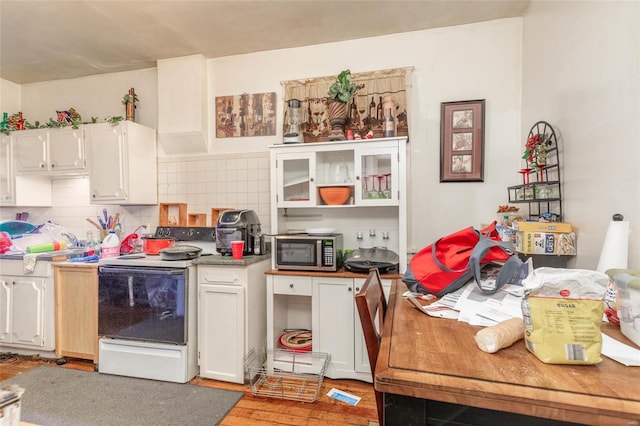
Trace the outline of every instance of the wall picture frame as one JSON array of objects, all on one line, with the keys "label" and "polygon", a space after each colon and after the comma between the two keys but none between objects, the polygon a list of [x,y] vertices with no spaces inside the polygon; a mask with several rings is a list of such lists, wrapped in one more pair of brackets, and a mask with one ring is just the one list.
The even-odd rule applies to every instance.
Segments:
[{"label": "wall picture frame", "polygon": [[215,97],[215,123],[216,137],[220,138],[266,136],[276,136],[276,92],[269,92],[267,93],[262,93],[221,96]]},{"label": "wall picture frame", "polygon": [[441,137],[440,160],[440,182],[483,182],[484,178],[484,119],[485,99],[477,100],[446,102],[441,102]]}]

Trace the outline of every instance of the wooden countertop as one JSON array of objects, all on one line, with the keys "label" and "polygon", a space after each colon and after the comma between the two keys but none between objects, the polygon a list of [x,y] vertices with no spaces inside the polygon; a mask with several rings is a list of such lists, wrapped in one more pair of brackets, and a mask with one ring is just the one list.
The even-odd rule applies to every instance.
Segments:
[{"label": "wooden countertop", "polygon": [[[401,295],[406,289],[401,281],[393,281],[374,382],[378,391],[478,407],[587,424],[612,425],[619,424],[628,426],[640,424],[640,368],[624,366],[603,355],[600,363],[593,365],[555,365],[543,363],[527,350],[522,340],[494,354],[485,353],[477,347],[473,336],[481,328],[457,321],[426,316],[410,305]],[[608,335],[627,344],[634,345],[613,324],[603,324],[602,329]]]}]

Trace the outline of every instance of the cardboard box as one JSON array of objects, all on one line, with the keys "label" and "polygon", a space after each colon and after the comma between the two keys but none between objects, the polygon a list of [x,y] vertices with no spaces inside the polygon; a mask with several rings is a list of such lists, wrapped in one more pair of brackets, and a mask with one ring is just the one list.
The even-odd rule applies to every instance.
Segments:
[{"label": "cardboard box", "polygon": [[519,221],[515,222],[515,227],[517,231],[528,232],[541,232],[564,233],[569,233],[573,232],[572,226],[570,223],[550,222]]},{"label": "cardboard box", "polygon": [[526,254],[568,255],[576,255],[576,248],[575,233],[535,232],[523,232],[519,231],[516,235],[516,250],[521,253]]}]

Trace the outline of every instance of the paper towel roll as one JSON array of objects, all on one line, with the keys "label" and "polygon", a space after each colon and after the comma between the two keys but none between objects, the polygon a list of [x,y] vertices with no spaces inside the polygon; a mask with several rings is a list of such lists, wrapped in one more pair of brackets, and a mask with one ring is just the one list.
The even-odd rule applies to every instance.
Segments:
[{"label": "paper towel roll", "polygon": [[626,269],[628,266],[628,258],[629,222],[621,220],[621,217],[614,217],[614,220],[610,221],[602,248],[597,268],[597,271],[604,273],[609,269],[614,268],[619,268]]}]

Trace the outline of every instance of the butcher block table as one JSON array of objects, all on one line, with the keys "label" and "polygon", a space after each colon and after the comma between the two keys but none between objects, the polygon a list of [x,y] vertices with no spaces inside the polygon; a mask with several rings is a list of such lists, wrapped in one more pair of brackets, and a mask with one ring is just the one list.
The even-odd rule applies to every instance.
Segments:
[{"label": "butcher block table", "polygon": [[[474,335],[480,328],[454,320],[430,317],[415,309],[401,295],[407,288],[401,281],[395,280],[392,286],[375,373],[374,387],[385,394],[385,424],[422,425],[427,424],[427,418],[450,418],[457,414],[456,420],[464,424],[562,424],[566,422],[597,425],[640,425],[640,367],[627,367],[602,355],[601,363],[593,365],[553,365],[543,363],[527,350],[522,340],[494,354],[483,353],[475,344]],[[602,329],[606,334],[633,347],[637,347],[612,324],[603,324]]]}]

